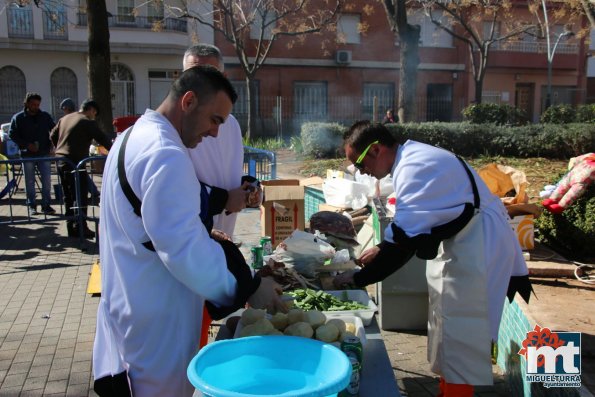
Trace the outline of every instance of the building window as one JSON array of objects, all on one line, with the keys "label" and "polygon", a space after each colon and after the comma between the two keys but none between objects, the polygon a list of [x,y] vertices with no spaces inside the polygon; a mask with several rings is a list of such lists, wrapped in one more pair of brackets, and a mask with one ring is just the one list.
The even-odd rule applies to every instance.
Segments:
[{"label": "building window", "polygon": [[449,122],[452,120],[453,106],[452,84],[428,84],[427,88],[426,105],[426,121],[432,121]]},{"label": "building window", "polygon": [[135,23],[134,6],[134,0],[117,0],[117,23]]},{"label": "building window", "polygon": [[394,109],[395,87],[394,83],[364,83],[363,90],[363,106],[362,110],[364,119],[368,119],[372,120],[374,115],[374,98],[377,98],[377,112],[378,120],[381,120],[387,109]]},{"label": "building window", "polygon": [[0,91],[3,95],[0,95],[0,119],[2,123],[10,121],[13,115],[23,109],[23,102],[26,91],[26,82],[24,73],[18,68],[14,66],[7,66],[0,68]]},{"label": "building window", "polygon": [[162,1],[150,1],[147,5],[147,12],[148,20],[149,22],[153,22],[160,21],[164,19],[164,5]]},{"label": "building window", "polygon": [[[409,24],[417,24],[421,26],[420,37],[420,47],[431,47],[446,48],[453,47],[453,37],[448,33],[433,23],[430,18],[426,16],[423,10],[420,9],[413,12],[409,17],[410,21]],[[432,10],[432,17],[445,26],[450,26],[450,22],[448,18],[444,16],[442,12],[437,10]]]},{"label": "building window", "polygon": [[322,121],[327,119],[327,82],[294,82],[293,91],[294,89],[294,116],[300,119],[308,119],[308,121]]},{"label": "building window", "polygon": [[274,11],[268,10],[260,11],[262,10],[257,10],[254,20],[250,27],[250,38],[256,40],[260,39],[261,32],[264,25],[264,29],[263,40],[268,40],[272,37],[273,30],[276,26],[275,19],[276,19],[276,15]]},{"label": "building window", "polygon": [[134,77],[130,69],[126,66],[122,64],[111,64],[111,80],[112,108],[113,116],[116,117],[135,115],[135,88]]},{"label": "building window", "polygon": [[66,98],[71,98],[75,104],[79,104],[78,97],[78,89],[77,78],[75,74],[71,69],[65,67],[61,67],[54,70],[51,75],[51,109],[52,115],[56,120],[63,115],[63,113],[59,106],[62,100]]},{"label": "building window", "polygon": [[[237,100],[234,105],[232,112],[234,116],[238,116],[242,117],[248,114],[248,104],[249,100],[247,91],[246,80],[233,80],[231,82],[238,96]],[[259,112],[258,104],[259,102],[259,81],[255,81],[255,85],[256,113],[257,115]]]},{"label": "building window", "polygon": [[43,27],[44,39],[63,40],[68,40],[67,16],[66,12],[62,4],[48,4],[46,10],[43,10]]},{"label": "building window", "polygon": [[26,5],[25,7],[19,7],[15,4],[11,3],[7,9],[8,27],[8,37],[15,38],[33,38],[34,34],[32,11],[30,5]]},{"label": "building window", "polygon": [[337,24],[338,42],[346,44],[360,44],[360,33],[359,29],[360,21],[360,15],[341,15]]}]

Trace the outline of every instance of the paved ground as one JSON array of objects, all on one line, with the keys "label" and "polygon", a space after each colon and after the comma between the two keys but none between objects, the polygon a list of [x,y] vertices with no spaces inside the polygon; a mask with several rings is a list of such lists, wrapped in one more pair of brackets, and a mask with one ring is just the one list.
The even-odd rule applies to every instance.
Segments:
[{"label": "paved ground", "polygon": [[[95,329],[95,317],[98,299],[85,293],[92,263],[99,257],[95,244],[88,243],[81,249],[78,240],[66,237],[65,223],[48,216],[45,223],[10,225],[0,224],[0,396],[96,396],[91,389],[91,355]],[[593,343],[595,290],[583,286],[571,280],[544,279],[535,284],[539,299],[530,309],[542,326],[583,332],[587,339]],[[424,333],[384,332],[385,343],[402,395],[411,397],[434,396],[437,390],[437,378],[429,372],[425,357],[426,337]],[[236,238],[244,242],[242,249],[246,251],[260,233],[258,211],[245,211],[239,216]],[[501,377],[496,372],[496,387],[478,389],[477,396],[490,397],[511,395]],[[583,356],[583,382],[593,383],[593,349],[588,357]],[[9,215],[9,208],[5,201],[0,201],[0,222],[6,221]],[[25,206],[14,207],[15,220],[26,221]]]}]

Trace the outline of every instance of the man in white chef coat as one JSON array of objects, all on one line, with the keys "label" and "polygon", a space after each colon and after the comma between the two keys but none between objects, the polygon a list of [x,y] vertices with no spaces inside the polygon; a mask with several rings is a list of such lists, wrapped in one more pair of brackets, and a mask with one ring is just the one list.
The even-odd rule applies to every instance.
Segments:
[{"label": "man in white chef coat", "polygon": [[129,131],[118,138],[108,156],[103,176],[100,233],[102,292],[97,318],[97,329],[93,355],[95,390],[101,396],[192,396],[194,389],[186,378],[186,369],[198,345],[203,304],[208,300],[213,312],[225,313],[243,306],[247,300],[253,307],[266,307],[273,310],[283,307],[272,280],[255,277],[243,260],[237,261],[238,250],[230,241],[218,242],[210,238],[200,219],[200,189],[187,148],[196,147],[206,136],[216,136],[219,127],[229,115],[236,94],[228,80],[212,66],[198,66],[187,70],[174,82],[167,97],[155,111],[148,109]]},{"label": "man in white chef coat", "polygon": [[[243,175],[243,160],[244,152],[241,129],[237,120],[231,114],[219,128],[219,132],[216,138],[207,138],[199,145],[189,150],[196,175],[201,182],[227,190],[229,194],[227,210],[214,217],[213,222],[213,230],[220,230],[232,238],[234,230],[238,212],[246,206],[245,193],[241,186],[241,179]],[[204,43],[200,43],[187,49],[183,58],[183,66],[184,70],[197,65],[210,65],[216,67],[219,71],[224,72],[224,64],[220,50],[215,46]]]},{"label": "man in white chef coat", "polygon": [[507,221],[508,215],[500,199],[494,196],[472,168],[451,152],[415,141],[398,142],[384,125],[361,121],[354,124],[344,135],[345,156],[361,171],[380,179],[391,173],[396,197],[396,208],[394,220],[386,229],[384,242],[363,253],[360,259],[364,266],[361,271],[342,273],[335,278],[334,285],[354,284],[359,287],[383,280],[402,266],[414,255],[427,260],[426,276],[429,288],[428,357],[432,371],[441,376],[439,397],[472,397],[474,385],[492,385],[491,340],[496,341],[505,297],[511,299],[518,290],[527,301],[531,290],[527,268],[518,242]]}]

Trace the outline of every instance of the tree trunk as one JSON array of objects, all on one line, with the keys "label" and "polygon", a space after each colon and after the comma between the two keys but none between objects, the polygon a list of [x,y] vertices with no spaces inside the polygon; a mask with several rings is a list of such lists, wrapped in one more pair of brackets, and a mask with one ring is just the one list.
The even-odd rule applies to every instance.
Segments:
[{"label": "tree trunk", "polygon": [[258,98],[256,96],[256,84],[253,75],[246,74],[246,82],[248,102],[247,104],[248,110],[247,131],[246,129],[245,135],[246,139],[256,138],[256,121],[258,116],[257,111],[258,108],[257,103]]},{"label": "tree trunk", "polygon": [[420,26],[416,26],[408,25],[404,29],[399,27],[400,49],[400,60],[401,66],[400,70],[398,100],[398,115],[400,123],[413,122],[417,120],[416,96],[417,80],[417,71],[419,63],[419,50]]},{"label": "tree trunk", "polygon": [[88,32],[88,43],[89,49],[87,61],[88,83],[88,91],[91,97],[97,102],[100,109],[97,119],[100,128],[109,136],[113,136],[112,114],[111,93],[111,82],[110,75],[111,69],[110,56],[108,18],[105,0],[87,0],[86,10],[87,14]]}]

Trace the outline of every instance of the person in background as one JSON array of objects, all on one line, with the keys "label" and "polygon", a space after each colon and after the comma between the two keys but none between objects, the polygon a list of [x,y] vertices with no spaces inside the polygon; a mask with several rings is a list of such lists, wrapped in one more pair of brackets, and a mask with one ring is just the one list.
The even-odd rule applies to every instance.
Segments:
[{"label": "person in background", "polygon": [[76,111],[76,106],[74,102],[71,98],[65,98],[60,104],[60,108],[63,112],[65,116]]},{"label": "person in background", "polygon": [[[69,237],[78,237],[80,233],[73,208],[76,197],[76,183],[73,167],[89,155],[89,146],[94,139],[109,150],[112,141],[103,133],[95,120],[99,110],[99,105],[94,101],[89,99],[82,102],[80,112],[67,114],[61,118],[51,132],[50,137],[56,148],[56,156],[64,158],[71,161],[58,161],[58,168],[64,193],[65,215],[67,219],[67,231]],[[77,203],[79,210],[86,215],[88,202],[88,192],[89,176],[84,168],[79,174],[81,203]],[[85,238],[95,238],[95,233],[87,227],[86,220],[83,224],[83,234]]]},{"label": "person in background", "polygon": [[383,119],[382,124],[397,123],[397,121],[395,117],[394,118],[394,113],[392,109],[388,109],[387,108],[386,113]]},{"label": "person in background", "polygon": [[[10,138],[18,145],[21,151],[21,157],[26,159],[49,157],[52,147],[49,137],[49,133],[55,125],[51,115],[40,109],[41,97],[38,93],[26,93],[23,110],[17,113],[12,118],[9,133]],[[41,177],[42,213],[48,215],[54,214],[55,210],[50,206],[51,200],[51,165],[50,161],[23,162],[26,187],[27,204],[30,215],[38,215],[36,201],[35,169],[37,169]]]},{"label": "person in background", "polygon": [[[88,190],[95,204],[98,206],[100,193],[91,176],[91,175],[87,174],[88,180]],[[74,101],[70,98],[66,98],[60,103],[60,107],[64,114],[67,115],[76,111],[76,106]]]},{"label": "person in background", "polygon": [[[244,151],[240,126],[234,116],[230,115],[219,128],[219,132],[215,139],[206,139],[197,147],[189,149],[191,159],[197,176],[200,181],[209,185],[227,190],[229,195],[228,200],[227,211],[215,216],[213,220],[213,228],[215,232],[220,231],[231,238],[233,234],[238,212],[246,206],[246,183],[242,184]],[[187,49],[183,58],[183,66],[184,70],[197,65],[209,65],[213,66],[223,73],[224,69],[223,59],[219,49],[213,45],[201,43]]]},{"label": "person in background", "polygon": [[227,240],[217,242],[210,237],[200,219],[200,183],[197,178],[187,149],[195,147],[207,136],[217,136],[218,129],[228,116],[237,96],[229,81],[212,66],[197,66],[184,71],[173,84],[167,97],[155,111],[147,110],[131,129],[116,140],[106,160],[102,185],[100,215],[100,251],[102,292],[97,315],[97,329],[93,352],[94,388],[99,396],[190,396],[195,392],[186,375],[187,367],[198,347],[203,306],[208,300],[211,312],[226,315],[249,303],[252,307],[287,311],[279,295],[280,291],[271,279],[261,278],[253,274],[235,245]]},{"label": "person in background", "polygon": [[384,125],[365,121],[355,123],[344,135],[344,146],[347,158],[358,169],[379,179],[391,173],[396,197],[396,208],[394,220],[386,229],[384,241],[377,246],[363,252],[360,259],[364,269],[339,274],[334,280],[335,287],[354,284],[358,288],[383,280],[404,265],[414,255],[427,260],[426,277],[429,291],[428,356],[432,371],[441,376],[439,396],[473,397],[473,385],[492,385],[491,341],[496,341],[505,298],[512,299],[518,290],[527,302],[532,289],[528,277],[528,272],[519,243],[508,222],[508,214],[500,199],[491,193],[479,176],[461,159],[446,150],[410,140],[398,142]]}]

